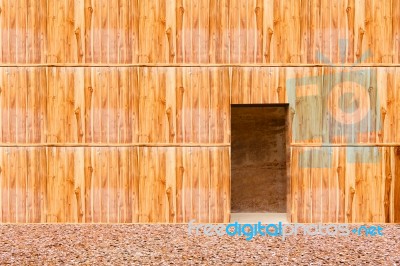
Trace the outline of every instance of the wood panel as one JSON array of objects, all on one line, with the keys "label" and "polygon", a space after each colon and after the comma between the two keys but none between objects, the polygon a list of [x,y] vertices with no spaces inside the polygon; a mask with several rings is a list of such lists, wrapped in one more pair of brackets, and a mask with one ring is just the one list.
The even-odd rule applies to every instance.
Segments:
[{"label": "wood panel", "polygon": [[400,57],[399,24],[400,16],[400,6],[396,1],[386,0],[372,1],[341,0],[333,2],[325,0],[287,1],[283,0],[219,1],[177,1],[163,0],[145,1],[115,0],[111,1],[95,0],[56,0],[24,1],[2,0],[0,16],[1,30],[1,63],[180,63],[353,63],[358,62],[381,63],[399,63]]},{"label": "wood panel", "polygon": [[1,222],[33,223],[44,222],[126,223],[135,222],[187,222],[192,219],[204,222],[228,222],[230,210],[230,156],[228,147],[195,148],[153,147],[107,147],[85,148],[59,147],[57,148],[0,148],[1,212]]},{"label": "wood panel", "polygon": [[[230,103],[289,103],[289,119],[291,154],[289,214],[293,222],[400,222],[399,142],[400,134],[400,73],[398,67],[362,67],[363,63],[400,64],[400,1],[382,0],[355,1],[297,0],[219,0],[184,1],[160,0],[149,1],[125,0],[0,0],[0,7],[0,82],[0,140],[1,222],[186,222],[193,219],[203,222],[229,221],[230,203],[230,133]],[[111,67],[107,65],[132,63],[200,64],[243,64],[239,67]],[[308,64],[355,64],[351,67],[299,67]],[[55,64],[104,64],[100,67],[49,66]],[[297,64],[297,67],[271,67],[269,63]],[[41,64],[37,67],[24,67],[24,64]],[[261,67],[249,67],[254,63],[266,65]],[[19,64],[9,68],[4,64]]]},{"label": "wood panel", "polygon": [[391,175],[398,167],[398,147],[327,147],[321,148],[299,147],[291,147],[291,170],[292,182],[291,187],[292,197],[291,216],[292,222],[337,222],[341,223],[362,222],[376,223],[381,222],[397,222],[400,215],[398,207],[398,193],[399,175]]},{"label": "wood panel", "polygon": [[[228,222],[230,210],[230,159],[229,148],[170,148],[166,147],[130,148],[101,148],[1,148],[1,218],[3,222],[182,222],[194,219],[204,222]],[[293,197],[291,203],[291,218],[293,222],[398,222],[400,217],[398,202],[399,187],[398,168],[398,147],[337,147],[311,148],[291,147],[291,192]]]},{"label": "wood panel", "polygon": [[0,83],[0,104],[1,108],[0,127],[0,135],[1,143],[46,143],[47,139],[46,126],[47,102],[47,73],[46,68],[22,68],[1,68]]},{"label": "wood panel", "polygon": [[[49,221],[46,212],[47,200],[46,196],[47,186],[47,161],[45,148],[25,148],[21,149],[9,148],[1,148],[0,158],[1,164],[0,168],[1,186],[1,222],[26,223],[36,223]],[[58,193],[55,189],[53,193]]]},{"label": "wood panel", "polygon": [[16,63],[20,64],[29,63],[47,63],[47,38],[48,16],[47,12],[48,0],[34,0],[22,1],[2,0],[0,3],[0,17],[1,31],[0,36],[1,40],[0,43],[1,47],[0,60],[1,63]]},{"label": "wood panel", "polygon": [[232,104],[283,103],[289,102],[292,111],[291,122],[292,144],[302,144],[306,143],[321,144],[355,144],[398,143],[399,120],[396,115],[399,107],[399,99],[400,71],[395,67],[354,67],[350,68],[328,67],[286,67],[282,68],[268,67],[235,67],[230,71]]},{"label": "wood panel", "polygon": [[336,144],[355,143],[374,144],[399,142],[400,121],[397,115],[400,102],[400,71],[394,67],[351,68],[307,67],[287,67],[283,68],[267,67],[256,67],[232,68],[228,67],[154,68],[118,67],[104,68],[56,68],[11,67],[1,69],[0,86],[1,122],[1,142],[18,144],[31,143],[207,143],[230,143],[230,103],[289,103],[292,110],[292,143]]},{"label": "wood panel", "polygon": [[[289,103],[292,153],[291,167],[292,221],[383,221],[390,222],[397,221],[398,183],[397,148],[388,148],[398,144],[399,120],[397,115],[399,107],[399,70],[395,67],[352,68],[324,67],[189,67],[180,68],[144,67],[77,68],[69,67],[2,67],[0,76],[1,142],[2,146],[25,145],[88,145],[107,144],[109,148],[5,148],[2,159],[7,168],[2,167],[2,187],[4,192],[1,196],[4,222],[35,221],[109,222],[132,221],[186,221],[193,218],[204,221],[221,221],[221,217],[227,218],[230,199],[219,184],[229,187],[230,173],[228,165],[230,158],[223,147],[184,148],[161,147],[180,144],[217,146],[230,143],[230,103]],[[142,191],[153,191],[165,191],[165,198],[153,198],[143,206],[134,198]],[[123,144],[152,144],[160,147],[133,148],[111,147]],[[110,187],[133,186],[132,192],[123,189],[110,191]],[[28,155],[30,150],[47,150],[43,160],[43,153]],[[308,166],[296,169],[296,160]],[[311,147],[322,145],[342,146],[329,148]],[[38,176],[54,176],[42,182]],[[77,181],[77,186],[71,184],[71,174]],[[159,210],[159,204],[174,211]],[[194,210],[210,213],[206,217]],[[165,170],[167,178],[159,180]],[[130,166],[140,170],[131,173]],[[54,190],[54,194],[38,195]],[[362,145],[378,147],[355,147]],[[146,182],[139,176],[146,176]],[[35,186],[32,192],[28,186]],[[380,158],[378,163],[372,158]]]},{"label": "wood panel", "polygon": [[134,67],[91,68],[55,67],[46,68],[22,67],[15,68],[1,68],[0,87],[0,101],[2,113],[1,117],[0,134],[1,143],[28,144],[57,143],[61,144],[96,143],[118,144],[139,143],[229,143],[230,111],[230,84],[228,68],[185,68],[181,69],[153,67],[140,68]]}]

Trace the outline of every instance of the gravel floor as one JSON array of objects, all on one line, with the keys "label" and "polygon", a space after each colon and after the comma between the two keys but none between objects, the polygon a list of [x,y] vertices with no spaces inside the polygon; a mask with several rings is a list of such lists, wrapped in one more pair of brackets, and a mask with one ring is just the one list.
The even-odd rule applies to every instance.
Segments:
[{"label": "gravel floor", "polygon": [[301,265],[361,265],[365,264],[378,265],[400,265],[400,225],[384,225],[383,236],[370,237],[353,235],[346,237],[308,236],[290,236],[284,242],[280,237],[258,236],[247,242],[243,237],[217,236],[189,236],[187,232],[188,225],[144,225],[139,224],[129,225],[68,225],[44,224],[42,225],[0,225],[0,264],[25,265],[71,265],[75,264],[86,265],[123,265],[176,264],[180,265],[193,264],[211,265],[222,264],[237,265],[241,264],[254,265],[286,265],[290,264]]}]

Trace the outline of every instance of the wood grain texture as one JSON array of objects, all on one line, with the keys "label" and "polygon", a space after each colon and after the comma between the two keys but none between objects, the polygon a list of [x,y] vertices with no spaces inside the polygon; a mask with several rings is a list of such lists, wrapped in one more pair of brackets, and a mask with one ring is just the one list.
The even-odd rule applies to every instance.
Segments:
[{"label": "wood grain texture", "polygon": [[[168,147],[134,148],[59,148],[0,148],[1,176],[1,223],[72,222],[105,223],[156,222],[187,222],[192,219],[209,222],[228,222],[230,210],[230,181],[229,171],[225,170],[230,168],[229,148],[172,148]],[[178,165],[178,153],[183,153],[185,157],[181,166],[184,170],[182,176],[175,170]],[[209,200],[203,202],[204,190],[212,195]],[[182,178],[183,188],[179,185],[178,178]],[[175,215],[180,213],[178,206],[182,207],[183,215]],[[181,189],[182,197],[177,192]],[[90,173],[88,177],[87,166]]]},{"label": "wood grain texture", "polygon": [[[2,148],[0,157],[1,159],[1,212],[2,222],[31,223],[37,223],[49,221],[46,213],[47,203],[46,192],[48,188],[47,183],[47,157],[45,148],[32,148],[20,149]],[[58,191],[54,190],[55,194]]]},{"label": "wood grain texture", "polygon": [[[1,145],[41,145],[45,148],[1,148],[12,152],[3,154],[2,181],[3,220],[11,222],[28,221],[84,222],[187,221],[193,217],[202,221],[221,221],[229,218],[230,157],[225,148],[211,147],[230,142],[230,103],[289,103],[292,153],[291,160],[290,216],[293,221],[339,221],[379,221],[394,222],[398,217],[396,157],[394,151],[400,126],[397,115],[399,107],[399,71],[395,67],[353,68],[307,67],[191,67],[179,68],[145,67],[76,68],[72,67],[10,67],[1,69],[0,81],[1,127]],[[43,182],[35,177],[24,179],[19,171],[48,176]],[[140,200],[142,190],[147,195],[154,189],[156,195],[164,195]],[[111,147],[121,145],[155,145],[160,147]],[[207,147],[167,147],[180,144],[209,146]],[[45,154],[29,155],[28,150],[45,150]],[[48,193],[45,198],[36,196],[39,188]],[[77,146],[85,144],[89,148],[61,146]],[[104,144],[109,147],[89,147]],[[35,165],[28,162],[34,157]],[[359,149],[368,149],[363,154]],[[62,147],[49,147],[55,144]],[[338,146],[318,148],[329,145]]]},{"label": "wood grain texture", "polygon": [[[1,68],[0,86],[1,120],[1,143],[37,143],[62,143],[66,144],[91,143],[127,144],[132,143],[229,143],[230,112],[230,84],[228,68],[186,68],[176,70],[172,68],[83,68],[27,68]],[[181,78],[183,82],[177,90],[174,84],[179,84]]]},{"label": "wood grain texture", "polygon": [[397,1],[383,0],[376,1],[370,0],[365,1],[343,0],[332,2],[325,0],[286,1],[282,0],[266,1],[253,0],[249,1],[173,1],[167,0],[143,1],[61,0],[20,1],[2,0],[0,18],[1,26],[1,63],[182,63],[350,63],[361,62],[388,63],[399,63],[400,53],[399,29],[400,7]]},{"label": "wood grain texture", "polygon": [[[76,68],[72,67],[9,67],[1,69],[0,81],[1,127],[1,145],[25,145],[26,147],[2,147],[13,152],[2,154],[6,167],[2,167],[2,198],[4,221],[80,221],[84,222],[185,221],[193,217],[203,221],[221,221],[228,218],[229,206],[230,155],[216,146],[230,143],[230,103],[289,103],[292,154],[291,159],[290,215],[293,221],[311,221],[394,222],[398,217],[396,152],[400,122],[397,116],[399,105],[399,70],[394,67],[353,68],[309,67],[191,67],[179,68],[145,67]],[[165,191],[165,199],[155,198],[144,205],[135,198],[141,191],[149,191],[150,187],[158,191]],[[18,171],[55,176],[36,186],[37,179],[23,179]],[[23,155],[18,150],[46,150],[45,155]],[[39,187],[47,191],[57,191],[45,198],[36,199]],[[167,147],[181,144],[208,147]],[[129,145],[152,145],[157,147],[138,147],[129,149]],[[78,185],[72,185],[69,176],[74,176]],[[148,183],[140,180],[140,176],[149,176]],[[34,157],[36,168],[28,161]],[[137,169],[131,176],[130,167]],[[109,147],[89,147],[103,144]],[[176,162],[171,166],[167,165],[167,161]],[[37,144],[43,148],[29,148]],[[121,188],[111,192],[110,187]],[[20,209],[29,209],[23,214]],[[153,213],[154,208],[161,212]],[[299,161],[304,167],[298,167]],[[55,144],[61,147],[50,147]]]},{"label": "wood grain texture", "polygon": [[[399,200],[400,86],[400,71],[390,64],[400,64],[400,1],[382,0],[306,0],[302,1],[266,0],[139,1],[135,0],[0,0],[0,128],[1,222],[184,222],[193,218],[203,222],[229,221],[230,208],[230,182],[231,104],[289,103],[289,131],[291,149],[288,216],[294,222],[398,222],[400,218]],[[306,67],[300,64],[323,64],[327,66]],[[364,65],[382,63],[387,65],[374,67]],[[149,66],[123,66],[143,63]],[[328,65],[347,63],[345,67]]]},{"label": "wood grain texture", "polygon": [[[386,160],[386,167],[384,157],[395,153],[398,147],[391,147],[379,148],[373,147],[353,148],[349,147],[319,148],[311,148],[291,147],[291,174],[296,177],[292,179],[292,211],[291,216],[293,222],[368,222],[372,223],[379,222],[397,222],[398,210],[391,204],[397,204],[396,193],[385,194],[385,183],[388,191],[396,188],[398,176],[394,177],[393,182],[386,182],[383,177],[385,172],[397,169],[397,161],[393,160],[390,162]],[[308,201],[311,206],[312,212],[304,211]],[[328,178],[329,184],[324,185],[325,174]],[[344,161],[346,162],[344,170],[342,165]],[[347,215],[343,216],[345,207]],[[307,182],[311,177],[312,183]],[[318,160],[312,160],[315,156]],[[313,182],[321,182],[322,177],[322,184]],[[385,207],[388,213],[384,212]],[[297,174],[301,171],[302,175]]]},{"label": "wood grain texture", "polygon": [[311,143],[323,145],[336,144],[360,144],[395,143],[399,141],[396,133],[398,129],[397,109],[400,95],[398,90],[400,73],[396,67],[356,67],[350,68],[312,67],[286,67],[282,68],[268,67],[232,67],[230,74],[232,104],[284,103],[288,102],[293,110],[291,128],[292,144],[304,144]]}]

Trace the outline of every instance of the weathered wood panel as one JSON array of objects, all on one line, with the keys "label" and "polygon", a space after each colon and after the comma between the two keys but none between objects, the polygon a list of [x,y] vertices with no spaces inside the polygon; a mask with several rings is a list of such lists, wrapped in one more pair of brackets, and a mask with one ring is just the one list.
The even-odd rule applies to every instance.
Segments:
[{"label": "weathered wood panel", "polygon": [[[229,147],[187,147],[183,148],[165,147],[106,147],[86,148],[61,147],[57,148],[0,148],[1,212],[1,222],[33,223],[46,222],[124,223],[131,222],[187,222],[192,219],[205,222],[228,222],[230,211],[230,160]],[[183,164],[179,162],[179,154],[183,154]]]},{"label": "weathered wood panel", "polygon": [[308,0],[299,2],[294,0],[210,1],[173,1],[167,0],[139,1],[67,0],[57,1],[51,0],[25,1],[2,0],[0,4],[1,63],[202,63],[353,63],[357,62],[384,63],[399,63],[400,57],[399,23],[400,17],[400,6],[397,1],[385,0],[374,1],[370,0],[365,1],[343,0],[333,2],[325,0]]}]

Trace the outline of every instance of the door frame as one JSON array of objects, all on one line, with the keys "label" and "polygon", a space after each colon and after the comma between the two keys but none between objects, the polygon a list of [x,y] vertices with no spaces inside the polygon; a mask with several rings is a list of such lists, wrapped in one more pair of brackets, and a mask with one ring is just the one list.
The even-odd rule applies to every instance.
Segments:
[{"label": "door frame", "polygon": [[[290,222],[292,221],[291,216],[291,206],[292,202],[291,193],[291,161],[290,163],[291,153],[290,132],[288,131],[292,128],[291,125],[289,107],[289,103],[273,103],[269,104],[269,103],[262,104],[258,103],[259,104],[230,104],[230,132],[232,135],[232,108],[237,108],[244,107],[248,108],[251,107],[281,107],[285,108],[286,123],[285,124],[285,139],[286,143],[285,147],[286,147],[285,151],[286,155],[286,211],[287,221]],[[231,181],[232,183],[232,158],[230,158],[230,199],[229,214],[230,212],[229,218],[231,215],[232,190]],[[230,147],[229,145],[230,153],[230,157],[232,157],[232,153],[231,149],[232,145],[232,136],[230,136]]]}]

